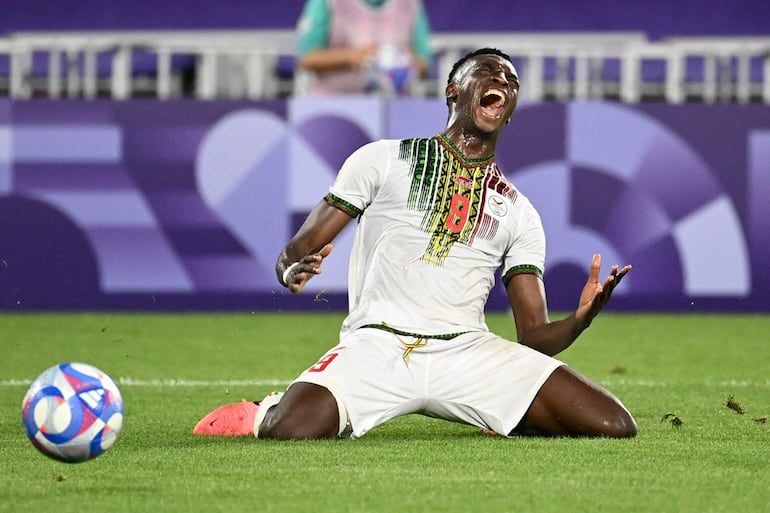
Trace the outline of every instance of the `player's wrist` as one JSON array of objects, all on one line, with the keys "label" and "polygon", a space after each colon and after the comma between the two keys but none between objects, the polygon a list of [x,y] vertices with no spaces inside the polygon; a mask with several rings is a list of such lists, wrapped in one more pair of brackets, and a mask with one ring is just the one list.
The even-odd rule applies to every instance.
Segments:
[{"label": "player's wrist", "polygon": [[578,335],[581,333],[591,325],[592,319],[590,319],[585,315],[580,315],[576,312],[572,314],[573,322],[573,329]]},{"label": "player's wrist", "polygon": [[282,274],[281,279],[281,284],[285,287],[289,287],[288,283],[288,279],[290,274],[293,270],[299,263],[300,262],[295,262],[286,267]]}]

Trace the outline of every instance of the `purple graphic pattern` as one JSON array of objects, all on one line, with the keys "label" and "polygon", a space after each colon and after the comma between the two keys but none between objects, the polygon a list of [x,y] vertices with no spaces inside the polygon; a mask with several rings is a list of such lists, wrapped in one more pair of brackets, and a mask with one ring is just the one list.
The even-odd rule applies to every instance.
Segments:
[{"label": "purple graphic pattern", "polygon": [[[307,294],[291,297],[277,283],[273,266],[277,252],[327,190],[342,162],[353,150],[372,139],[433,135],[443,128],[444,105],[438,100],[294,100],[267,102],[45,101],[0,102],[0,309],[82,309],[202,310],[211,309],[346,309],[346,260],[352,241],[352,228],[342,233],[323,275],[312,281]],[[523,104],[499,143],[498,160],[505,173],[540,210],[549,240],[545,279],[552,309],[572,309],[585,279],[592,252],[601,252],[607,265],[633,263],[634,269],[617,293],[613,309],[770,311],[770,238],[766,221],[770,216],[770,112],[766,106],[643,105],[632,107],[609,103]],[[496,286],[489,308],[505,308],[504,290]]]}]

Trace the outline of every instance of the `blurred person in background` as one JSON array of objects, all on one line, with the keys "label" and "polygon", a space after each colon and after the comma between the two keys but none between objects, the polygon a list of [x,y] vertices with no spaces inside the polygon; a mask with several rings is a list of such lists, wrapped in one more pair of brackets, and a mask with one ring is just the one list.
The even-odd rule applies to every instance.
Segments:
[{"label": "blurred person in background", "polygon": [[385,96],[409,95],[413,93],[415,80],[426,76],[430,67],[431,53],[429,45],[430,25],[421,0],[307,0],[297,27],[298,39],[298,93],[318,96],[333,95],[377,94]]}]

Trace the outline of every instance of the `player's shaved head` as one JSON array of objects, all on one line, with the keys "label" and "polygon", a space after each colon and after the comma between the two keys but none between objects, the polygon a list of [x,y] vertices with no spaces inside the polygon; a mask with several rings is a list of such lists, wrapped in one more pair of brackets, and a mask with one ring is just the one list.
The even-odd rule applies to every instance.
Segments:
[{"label": "player's shaved head", "polygon": [[469,60],[474,57],[481,55],[496,55],[505,59],[513,64],[511,57],[507,54],[498,49],[486,47],[474,51],[467,54],[456,62],[454,64],[448,76],[447,85],[453,83],[457,71]]}]

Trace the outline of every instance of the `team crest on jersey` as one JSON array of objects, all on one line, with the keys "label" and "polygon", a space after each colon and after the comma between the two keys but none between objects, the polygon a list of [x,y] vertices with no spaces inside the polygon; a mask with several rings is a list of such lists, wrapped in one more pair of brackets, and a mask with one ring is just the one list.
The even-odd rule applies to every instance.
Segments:
[{"label": "team crest on jersey", "polygon": [[487,207],[489,211],[493,216],[500,218],[504,217],[508,213],[508,208],[505,200],[502,196],[495,194],[490,194],[487,200]]}]

